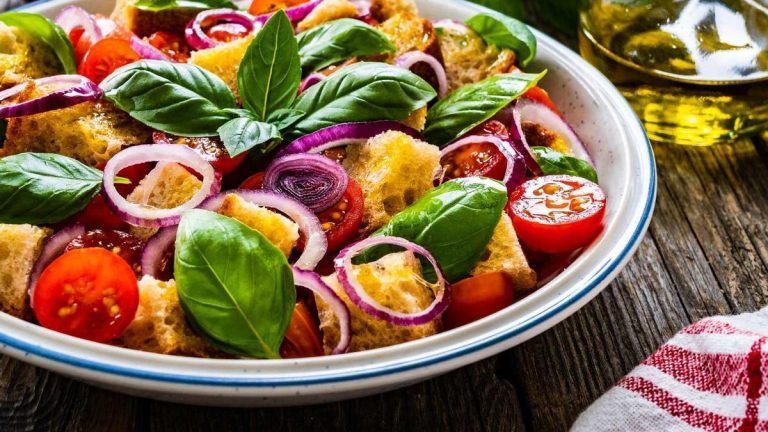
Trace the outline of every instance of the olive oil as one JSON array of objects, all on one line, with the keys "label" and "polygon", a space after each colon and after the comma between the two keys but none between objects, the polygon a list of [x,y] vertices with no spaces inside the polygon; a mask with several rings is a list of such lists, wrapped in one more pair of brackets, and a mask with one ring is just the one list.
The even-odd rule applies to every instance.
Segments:
[{"label": "olive oil", "polygon": [[592,63],[617,85],[644,123],[651,140],[691,145],[707,145],[731,140],[768,129],[768,0],[594,0],[580,15],[580,49],[582,56]]}]

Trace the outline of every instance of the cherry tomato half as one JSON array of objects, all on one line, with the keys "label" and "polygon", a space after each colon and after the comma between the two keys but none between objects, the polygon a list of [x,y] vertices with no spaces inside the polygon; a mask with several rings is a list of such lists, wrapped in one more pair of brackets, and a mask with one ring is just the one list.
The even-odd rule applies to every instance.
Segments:
[{"label": "cherry tomato half", "polygon": [[[463,146],[443,156],[440,162],[444,172],[443,180],[445,181],[457,178],[479,176],[502,180],[505,173],[507,161],[497,146],[489,142],[480,142]],[[507,128],[500,122],[492,120],[476,128],[471,134],[480,135],[493,135],[503,139],[509,139]]]},{"label": "cherry tomato half", "polygon": [[131,267],[137,275],[141,275],[141,257],[144,247],[144,242],[138,238],[130,234],[120,230],[100,229],[87,231],[87,232],[73,239],[65,248],[65,252],[72,250],[97,247],[108,250],[116,254],[125,260]]},{"label": "cherry tomato half", "polygon": [[549,108],[554,112],[562,116],[561,112],[558,109],[554,103],[549,96],[548,92],[541,88],[536,86],[528,90],[523,96],[527,98],[545,105]]},{"label": "cherry tomato half", "polygon": [[241,183],[240,187],[241,189],[258,190],[262,188],[265,176],[265,172],[258,172],[249,177]]},{"label": "cherry tomato half", "polygon": [[326,233],[328,242],[328,251],[335,251],[346,245],[357,234],[363,218],[364,208],[364,196],[359,183],[352,178],[349,178],[348,187],[340,200],[332,207],[324,211],[317,214],[323,229]]},{"label": "cherry tomato half", "polygon": [[132,63],[141,59],[141,56],[132,49],[128,40],[110,37],[101,40],[91,46],[85,55],[78,69],[79,73],[98,84],[115,70],[122,66]]},{"label": "cherry tomato half", "polygon": [[183,37],[174,33],[163,31],[159,31],[152,34],[147,38],[147,42],[177,62],[185,62],[189,59],[190,53],[190,48]]},{"label": "cherry tomato half", "polygon": [[107,342],[121,335],[134,318],[139,303],[139,292],[136,278],[130,266],[116,254],[101,248],[86,248],[66,252],[51,263],[42,273],[35,287],[33,295],[34,313],[41,326],[66,334],[99,342]]},{"label": "cherry tomato half", "polygon": [[285,336],[280,348],[280,353],[283,358],[297,358],[323,356],[324,352],[322,342],[318,326],[309,308],[301,301],[297,302],[289,325],[286,331]]},{"label": "cherry tomato half", "polygon": [[233,158],[229,156],[226,149],[221,141],[218,137],[181,137],[169,135],[161,132],[155,132],[153,135],[153,142],[158,143],[183,144],[193,149],[212,165],[215,170],[224,175],[233,172],[238,166],[244,162],[247,157],[247,153],[243,153]]},{"label": "cherry tomato half", "polygon": [[443,316],[443,322],[448,329],[455,328],[475,321],[492,314],[509,306],[516,300],[515,291],[511,278],[505,272],[492,272],[468,278],[451,285],[451,302]]},{"label": "cherry tomato half", "polygon": [[82,60],[87,52],[90,48],[92,44],[89,37],[84,37],[84,29],[81,27],[77,27],[70,30],[69,37],[71,42],[74,48],[75,60],[78,65],[82,62]]},{"label": "cherry tomato half", "polygon": [[605,212],[606,198],[601,188],[591,181],[577,177],[565,175],[542,176],[526,181],[511,193],[507,209],[519,238],[531,249],[549,253],[562,253],[575,250],[590,243],[600,233]]},{"label": "cherry tomato half", "polygon": [[249,30],[241,24],[233,23],[223,23],[214,25],[204,30],[207,36],[216,41],[226,43],[246,37],[250,34]]}]

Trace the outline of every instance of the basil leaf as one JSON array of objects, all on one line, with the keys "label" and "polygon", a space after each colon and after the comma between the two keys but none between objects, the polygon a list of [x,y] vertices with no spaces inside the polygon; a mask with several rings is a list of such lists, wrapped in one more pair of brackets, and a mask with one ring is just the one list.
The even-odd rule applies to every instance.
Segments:
[{"label": "basil leaf", "polygon": [[57,25],[47,18],[39,14],[23,12],[5,12],[0,15],[0,22],[10,26],[19,28],[29,33],[42,41],[52,49],[62,65],[63,69],[66,74],[77,74],[77,69],[74,57],[74,49],[67,35],[62,28]]},{"label": "basil leaf", "polygon": [[368,56],[395,51],[395,47],[384,33],[356,19],[343,18],[312,28],[298,35],[299,54],[301,59],[301,66],[305,74],[342,62],[352,57]]},{"label": "basil leaf", "polygon": [[442,146],[464,135],[475,127],[491,118],[501,110],[532,87],[544,76],[545,71],[537,75],[520,73],[496,75],[479,82],[461,87],[442,99],[431,108],[428,113],[424,134],[430,143]]},{"label": "basil leaf", "polygon": [[402,120],[415,111],[423,107],[436,96],[435,90],[426,81],[409,71],[388,64],[362,62],[344,68],[302,93],[295,102],[294,108],[307,113],[304,118],[293,127],[292,135],[297,136],[309,133],[331,125],[348,122],[360,122],[376,120]]},{"label": "basil leaf", "polygon": [[203,210],[192,210],[185,213],[178,227],[174,271],[180,303],[188,316],[198,329],[220,349],[238,355],[263,358],[280,358],[279,348],[293,313],[296,297],[291,268],[283,254],[260,233],[233,219]]},{"label": "basil leaf", "polygon": [[537,162],[545,175],[553,175],[566,174],[584,178],[593,182],[597,183],[598,179],[596,171],[588,162],[578,158],[565,155],[548,147],[538,146],[532,147]]},{"label": "basil leaf", "polygon": [[268,117],[267,122],[274,124],[279,130],[286,130],[294,125],[304,117],[305,112],[293,109],[281,109],[276,111],[275,111]]},{"label": "basil leaf", "polygon": [[42,153],[22,153],[0,159],[0,223],[15,223],[43,224],[60,222],[82,210],[101,189],[102,179],[101,171],[83,164],[77,160],[56,154]]},{"label": "basil leaf", "polygon": [[164,10],[179,8],[210,9],[223,8],[238,9],[237,5],[231,1],[227,0],[196,0],[192,1],[186,0],[136,0],[133,5],[139,9],[154,12]]},{"label": "basil leaf", "polygon": [[517,53],[519,58],[519,64],[523,67],[527,66],[535,57],[537,48],[537,40],[527,25],[515,19],[499,13],[489,12],[478,14],[466,21],[466,25],[476,31],[488,44],[503,48],[511,49]]},{"label": "basil leaf", "polygon": [[180,136],[211,136],[217,134],[217,129],[232,118],[232,114],[223,110],[236,107],[235,99],[231,91],[223,81],[215,75],[195,65],[153,60],[143,60],[118,69],[104,80],[101,85],[106,97],[118,107],[140,122],[155,129]]},{"label": "basil leaf", "polygon": [[[449,181],[428,192],[413,204],[396,215],[383,227],[373,235],[400,236],[426,248],[438,262],[447,280],[451,283],[467,276],[482,256],[495,230],[507,201],[507,192],[504,185],[494,180],[480,177],[471,177]],[[389,247],[374,247],[358,256],[364,262],[370,262],[392,251]],[[435,278],[428,265],[423,267],[426,279]]]},{"label": "basil leaf", "polygon": [[[256,147],[266,143],[280,139],[281,137],[279,130],[275,125],[246,118],[238,118],[229,121],[219,128],[218,132],[230,157],[235,157]],[[277,142],[275,142],[270,145],[262,147],[262,153],[266,153],[276,146]]]},{"label": "basil leaf", "polygon": [[257,119],[264,121],[273,111],[289,107],[296,97],[301,78],[301,72],[297,41],[294,34],[293,26],[284,11],[280,10],[272,16],[247,49],[237,74],[238,87],[244,106],[254,113]]}]

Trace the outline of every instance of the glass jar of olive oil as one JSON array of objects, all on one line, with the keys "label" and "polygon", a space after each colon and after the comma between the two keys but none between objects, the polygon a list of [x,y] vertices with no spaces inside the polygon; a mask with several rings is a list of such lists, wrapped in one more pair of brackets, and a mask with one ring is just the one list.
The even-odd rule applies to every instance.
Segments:
[{"label": "glass jar of olive oil", "polygon": [[727,141],[768,129],[768,0],[593,0],[580,14],[580,48],[582,55],[616,84],[635,109],[645,125],[651,140],[690,145],[707,145]]}]

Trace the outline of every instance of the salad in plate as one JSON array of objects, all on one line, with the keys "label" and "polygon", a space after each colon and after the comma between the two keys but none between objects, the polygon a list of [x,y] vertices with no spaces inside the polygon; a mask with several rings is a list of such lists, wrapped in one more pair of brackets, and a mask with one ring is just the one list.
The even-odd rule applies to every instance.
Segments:
[{"label": "salad in plate", "polygon": [[530,294],[567,266],[601,231],[607,202],[587,149],[538,81],[546,74],[522,72],[536,56],[536,39],[524,23],[489,10],[462,22],[423,19],[412,0],[255,0],[246,6],[226,0],[119,0],[111,16],[94,15],[76,6],[65,7],[55,19],[18,11],[0,14],[0,310],[68,335],[137,350],[198,357],[299,358],[369,350],[419,339],[466,325],[503,309]]}]

